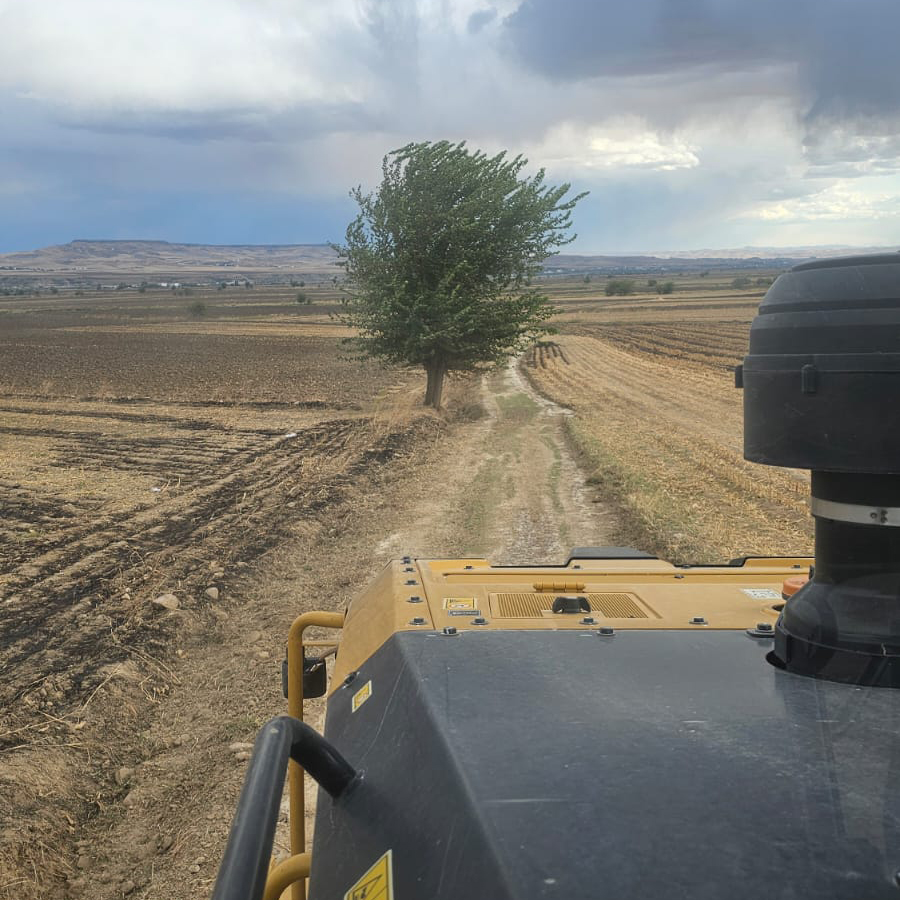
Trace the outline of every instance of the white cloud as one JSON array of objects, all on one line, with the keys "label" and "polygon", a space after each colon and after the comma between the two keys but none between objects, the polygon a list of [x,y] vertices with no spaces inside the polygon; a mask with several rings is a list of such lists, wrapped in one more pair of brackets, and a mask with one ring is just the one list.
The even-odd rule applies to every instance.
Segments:
[{"label": "white cloud", "polygon": [[830,122],[811,131],[804,144],[805,153],[810,165],[808,172],[809,177],[839,177],[854,178],[865,176],[889,175],[900,171],[900,135],[897,123],[890,120],[876,121],[861,120],[851,124]]},{"label": "white cloud", "polygon": [[612,122],[587,126],[568,122],[552,127],[542,141],[528,148],[526,155],[544,165],[562,168],[569,172],[580,172],[641,169],[659,171],[696,168],[700,163],[696,148],[678,136],[661,134],[650,129],[637,119],[619,119]]},{"label": "white cloud", "polygon": [[362,34],[362,24],[354,4],[348,0],[293,5],[280,2],[240,2],[236,0],[157,0],[150,2],[110,2],[106,0],[70,0],[65,3],[13,0],[0,7],[0,85],[48,104],[100,110],[207,110],[245,108],[280,110],[307,102],[363,102],[368,92],[366,72],[348,55],[335,60],[330,48]]},{"label": "white cloud", "polygon": [[748,211],[744,216],[772,223],[798,223],[824,221],[848,222],[860,220],[872,221],[897,218],[900,214],[900,184],[895,192],[874,189],[870,186],[861,186],[852,182],[848,183],[838,182],[810,195],[777,202],[763,203]]}]

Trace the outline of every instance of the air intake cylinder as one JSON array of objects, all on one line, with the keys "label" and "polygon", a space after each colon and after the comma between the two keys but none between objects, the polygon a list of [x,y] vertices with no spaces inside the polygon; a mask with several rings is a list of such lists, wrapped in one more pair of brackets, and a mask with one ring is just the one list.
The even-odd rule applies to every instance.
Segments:
[{"label": "air intake cylinder", "polygon": [[792,672],[839,681],[900,688],[900,254],[840,258],[799,265],[778,278],[767,293],[751,328],[749,353],[735,375],[744,392],[744,457],[752,462],[811,470],[811,511],[815,519],[815,568],[810,582],[788,600],[777,624],[773,662]]}]

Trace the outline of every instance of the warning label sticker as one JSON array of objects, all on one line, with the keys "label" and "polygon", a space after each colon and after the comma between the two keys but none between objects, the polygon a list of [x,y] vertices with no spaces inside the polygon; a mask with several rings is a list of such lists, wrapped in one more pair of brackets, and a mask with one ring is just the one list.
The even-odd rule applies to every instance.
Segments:
[{"label": "warning label sticker", "polygon": [[392,871],[392,851],[388,850],[344,895],[344,900],[393,900]]},{"label": "warning label sticker", "polygon": [[444,609],[453,614],[454,611],[458,611],[462,614],[476,609],[476,597],[448,597],[444,599]]},{"label": "warning label sticker", "polygon": [[781,592],[770,588],[749,589],[741,589],[744,594],[755,600],[782,600]]},{"label": "warning label sticker", "polygon": [[372,683],[370,679],[366,684],[361,687],[353,696],[351,706],[352,712],[356,712],[372,695]]}]

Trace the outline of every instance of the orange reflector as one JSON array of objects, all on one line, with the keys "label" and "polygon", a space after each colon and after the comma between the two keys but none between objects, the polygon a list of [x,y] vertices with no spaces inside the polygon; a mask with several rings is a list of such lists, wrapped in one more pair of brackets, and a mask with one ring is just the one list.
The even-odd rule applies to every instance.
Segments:
[{"label": "orange reflector", "polygon": [[803,587],[809,580],[809,575],[796,575],[788,577],[784,580],[782,588],[782,596],[784,600],[787,600]]}]

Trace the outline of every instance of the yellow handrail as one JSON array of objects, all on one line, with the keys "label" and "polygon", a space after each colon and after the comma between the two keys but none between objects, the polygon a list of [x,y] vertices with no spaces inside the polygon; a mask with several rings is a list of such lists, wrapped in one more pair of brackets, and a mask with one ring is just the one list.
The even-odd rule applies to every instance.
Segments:
[{"label": "yellow handrail", "polygon": [[302,853],[290,857],[273,868],[267,878],[263,900],[280,900],[282,893],[289,887],[296,884],[309,876],[310,868],[310,853]]},{"label": "yellow handrail", "polygon": [[[288,685],[288,710],[291,715],[303,721],[303,665],[304,651],[303,634],[308,627],[343,628],[344,614],[333,612],[308,612],[300,615],[292,622],[287,641]],[[304,770],[292,759],[289,764],[290,840],[292,856],[288,861],[306,855],[304,776]],[[292,900],[306,900],[306,890],[304,878],[293,879]]]}]

